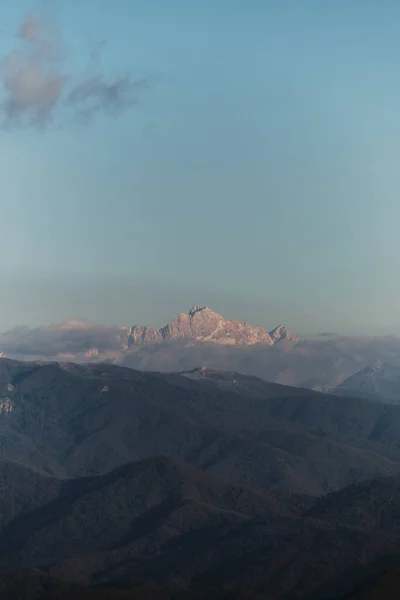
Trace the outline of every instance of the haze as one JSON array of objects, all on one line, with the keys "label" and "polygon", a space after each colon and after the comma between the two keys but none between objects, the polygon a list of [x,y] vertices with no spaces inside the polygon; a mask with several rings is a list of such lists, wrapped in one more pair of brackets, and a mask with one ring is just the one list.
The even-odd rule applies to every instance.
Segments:
[{"label": "haze", "polygon": [[[324,331],[371,334],[399,332],[398,302],[400,289],[398,221],[399,155],[400,45],[398,30],[400,7],[395,1],[341,0],[323,4],[314,0],[189,2],[185,0],[118,0],[100,5],[97,1],[31,3],[19,0],[2,7],[2,59],[1,202],[2,227],[0,329],[24,323],[31,326],[82,317],[105,324],[149,323],[157,327],[192,304],[205,304],[230,317],[272,327],[281,321],[300,333]],[[20,63],[34,79],[15,78],[15,66]],[[57,86],[48,88],[50,73]]]}]

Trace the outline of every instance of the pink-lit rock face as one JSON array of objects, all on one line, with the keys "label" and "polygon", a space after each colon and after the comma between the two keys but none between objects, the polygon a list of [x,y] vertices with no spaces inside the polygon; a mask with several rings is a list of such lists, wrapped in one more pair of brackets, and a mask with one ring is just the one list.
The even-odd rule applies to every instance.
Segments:
[{"label": "pink-lit rock face", "polygon": [[128,341],[128,346],[139,344],[156,343],[162,341],[162,337],[160,331],[155,329],[151,327],[141,326],[134,326],[131,330],[130,335]]},{"label": "pink-lit rock face", "polygon": [[279,325],[269,333],[273,341],[276,342],[286,340],[293,343],[297,343],[301,340],[297,337],[289,330],[283,325]]},{"label": "pink-lit rock face", "polygon": [[128,346],[166,341],[183,340],[192,340],[217,343],[228,345],[251,345],[258,344],[271,345],[284,340],[296,343],[298,339],[285,327],[281,324],[270,333],[263,327],[251,325],[247,323],[230,320],[206,307],[194,306],[189,312],[180,314],[164,327],[158,330],[151,327],[136,326],[132,328],[128,342]]}]

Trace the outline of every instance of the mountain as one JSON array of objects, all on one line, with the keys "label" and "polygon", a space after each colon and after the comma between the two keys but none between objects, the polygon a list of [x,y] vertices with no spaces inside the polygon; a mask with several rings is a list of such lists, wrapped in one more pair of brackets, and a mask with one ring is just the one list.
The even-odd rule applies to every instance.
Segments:
[{"label": "mountain", "polygon": [[[83,593],[90,597],[142,597],[166,599],[235,597],[233,592],[277,600],[342,598],[347,592],[400,564],[400,407],[363,398],[334,395],[271,383],[232,371],[224,372],[205,368],[175,373],[140,372],[114,365],[41,362],[27,363],[4,358],[0,362],[0,398],[11,407],[0,415],[0,594],[31,589],[34,598]],[[137,592],[137,580],[154,581]]]},{"label": "mountain", "polygon": [[248,591],[232,590],[227,591],[221,590],[208,590],[204,592],[189,591],[176,585],[165,586],[156,582],[137,580],[126,582],[122,585],[110,586],[87,585],[71,583],[61,579],[52,577],[35,568],[31,570],[9,574],[0,575],[0,597],[4,600],[134,600],[270,600],[266,597]]},{"label": "mountain", "polygon": [[80,586],[76,585],[49,577],[35,569],[29,572],[8,574],[0,575],[0,597],[6,600],[51,600],[55,598],[59,600],[72,600],[73,597],[80,598],[88,597],[83,595],[88,591],[87,587]]},{"label": "mountain", "polygon": [[269,333],[262,327],[250,325],[246,323],[230,320],[206,307],[195,306],[187,313],[182,313],[165,326],[158,330],[150,327],[136,326],[132,328],[128,336],[127,343],[128,348],[133,345],[138,344],[157,343],[165,341],[175,341],[179,340],[211,342],[229,345],[247,345],[261,344],[272,345],[284,340],[295,344],[300,340],[284,326],[280,325]]},{"label": "mountain", "polygon": [[335,388],[335,393],[357,395],[393,404],[400,404],[400,368],[377,360],[373,365],[365,368],[348,378],[341,384]]},{"label": "mountain", "polygon": [[62,485],[61,480],[31,467],[31,468],[19,463],[8,461],[0,462],[0,499],[1,503],[0,522],[0,530],[6,526],[15,519],[27,512],[55,499],[60,492]]},{"label": "mountain", "polygon": [[286,386],[264,380],[254,376],[244,375],[235,371],[221,371],[207,367],[200,367],[187,371],[180,373],[183,377],[199,382],[207,383],[226,391],[233,392],[261,399],[291,396],[301,396],[305,393],[312,394],[312,391],[302,388]]},{"label": "mountain", "polygon": [[183,340],[166,341],[162,343],[132,344],[117,361],[125,366],[141,370],[180,371],[190,371],[201,365],[221,371],[234,371],[258,377],[271,382],[315,389],[319,391],[334,391],[336,387],[355,373],[365,368],[373,363],[377,355],[381,356],[383,362],[391,364],[400,368],[400,338],[393,336],[372,339],[347,337],[311,340],[301,340],[294,343],[281,339],[277,344],[221,344],[210,341]]},{"label": "mountain", "polygon": [[[398,559],[400,548],[399,478],[393,477],[360,484],[331,494],[318,500],[228,484],[180,461],[161,457],[129,463],[102,475],[63,481],[55,497],[45,498],[35,507],[29,507],[0,530],[0,591],[5,584],[13,589],[29,584],[30,589],[60,589],[63,593],[82,592],[93,593],[95,589],[81,586],[99,585],[98,594],[102,593],[105,586],[125,594],[139,579],[156,580],[155,586],[144,586],[152,598],[181,596],[165,594],[174,587],[200,598],[223,598],[231,589],[242,590],[273,600],[317,598],[321,600],[339,597],[372,576],[388,569]],[[25,491],[25,479],[22,475],[20,486]]]},{"label": "mountain", "polygon": [[0,334],[0,350],[9,357],[17,360],[95,363],[113,363],[140,370],[172,372],[192,370],[202,365],[221,371],[233,371],[281,384],[310,388],[322,391],[332,391],[345,380],[374,362],[376,356],[380,356],[382,361],[400,369],[400,337],[395,335],[370,338],[364,337],[334,336],[300,340],[281,325],[271,331],[230,320],[204,307],[195,307],[187,313],[182,314],[160,329],[142,326],[107,326],[76,319],[63,323],[33,328],[19,327]]},{"label": "mountain", "polygon": [[36,569],[9,574],[0,575],[0,597],[5,600],[127,600],[201,600],[188,593],[175,587],[168,587],[150,582],[132,582],[128,589],[82,585],[71,583],[45,574]]},{"label": "mountain", "polygon": [[400,568],[397,567],[375,577],[369,577],[367,581],[360,585],[346,596],[344,600],[397,600],[400,596]]},{"label": "mountain", "polygon": [[[259,491],[226,483],[186,463],[162,457],[126,464],[101,476],[69,480],[64,482],[55,498],[43,500],[41,505],[16,518],[3,528],[0,535],[0,566],[2,570],[11,570],[50,567],[55,572],[54,564],[94,553],[106,553],[106,559],[100,557],[97,566],[85,566],[86,570],[99,571],[105,562],[110,566],[115,559],[119,562],[122,549],[129,545],[129,554],[139,560],[157,553],[177,537],[192,532],[208,530],[210,536],[218,536],[252,518],[266,520],[271,524],[276,520],[288,518],[301,514],[307,506],[302,499],[274,492]],[[25,483],[22,478],[21,485],[25,491]],[[114,557],[116,547],[119,555]]]},{"label": "mountain", "polygon": [[366,479],[397,474],[400,470],[400,408],[357,398],[343,398],[302,389],[281,386],[234,373],[208,373],[208,377],[198,378],[181,373],[171,374],[140,372],[113,365],[61,363],[25,363],[2,358],[0,362],[0,397],[10,405],[10,410],[0,415],[0,459],[20,462],[59,477],[72,477],[94,475],[113,469],[126,462],[161,455],[184,460],[231,483],[314,495],[324,494]]}]

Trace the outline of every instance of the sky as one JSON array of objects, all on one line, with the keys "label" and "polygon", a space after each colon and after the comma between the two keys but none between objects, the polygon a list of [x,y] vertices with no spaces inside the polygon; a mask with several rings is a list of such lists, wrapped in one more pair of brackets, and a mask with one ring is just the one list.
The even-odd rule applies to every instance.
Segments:
[{"label": "sky", "polygon": [[0,1],[0,172],[1,180],[0,329],[64,321],[76,317],[107,324],[151,324],[158,327],[193,305],[207,305],[228,317],[272,327],[281,322],[299,332],[400,333],[400,202],[400,116],[400,4],[394,0],[247,0],[182,0],[44,1]]}]

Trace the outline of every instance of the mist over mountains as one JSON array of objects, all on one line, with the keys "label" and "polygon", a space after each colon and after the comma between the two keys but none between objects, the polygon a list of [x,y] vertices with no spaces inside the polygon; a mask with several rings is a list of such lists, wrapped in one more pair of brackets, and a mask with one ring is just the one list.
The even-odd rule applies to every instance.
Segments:
[{"label": "mist over mountains", "polygon": [[0,589],[3,598],[33,600],[40,598],[98,598],[141,600],[200,600],[206,599],[321,600],[385,597],[400,588],[400,341],[396,336],[365,339],[327,335],[303,341],[283,325],[270,329],[230,320],[207,308],[195,306],[158,330],[147,326],[107,327],[77,319],[58,325],[14,329],[1,335],[0,380]]},{"label": "mist over mountains", "polygon": [[14,328],[0,335],[0,350],[9,357],[24,360],[46,360],[88,362],[107,362],[144,370],[174,371],[190,370],[202,365],[220,370],[236,371],[283,384],[301,386],[319,390],[333,390],[354,374],[373,365],[379,359],[395,368],[400,367],[400,339],[397,335],[368,338],[358,338],[347,336],[324,335],[311,339],[300,339],[282,324],[269,331],[262,327],[230,320],[206,307],[194,307],[186,313],[182,313],[159,330],[148,326],[112,326],[97,325],[84,320],[77,320],[30,329],[25,327]]},{"label": "mist over mountains", "polygon": [[21,328],[3,333],[0,367],[0,593],[29,600],[57,597],[156,599],[255,598],[274,600],[325,600],[369,593],[368,577],[381,589],[396,581],[400,558],[400,343],[396,337],[367,339],[323,336],[315,340],[302,340],[282,325],[271,330],[227,319],[205,307],[194,307],[158,330],[147,326],[107,327],[80,320],[33,329]]},{"label": "mist over mountains", "polygon": [[363,369],[351,376],[335,389],[336,393],[347,395],[357,395],[374,400],[387,402],[395,404],[400,404],[400,367],[377,360],[374,364]]}]

